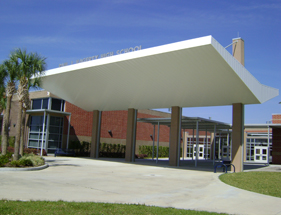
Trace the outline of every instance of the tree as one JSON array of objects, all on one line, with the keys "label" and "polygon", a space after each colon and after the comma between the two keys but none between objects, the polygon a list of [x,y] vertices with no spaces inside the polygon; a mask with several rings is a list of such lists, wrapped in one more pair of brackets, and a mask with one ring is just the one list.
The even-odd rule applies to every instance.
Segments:
[{"label": "tree", "polygon": [[[7,72],[3,64],[1,64],[0,67],[0,116],[5,108],[6,104],[5,89],[5,85],[4,85],[7,74]],[[2,127],[4,124],[5,123],[2,123]]]},{"label": "tree", "polygon": [[0,66],[0,114],[2,113],[5,107],[5,85],[4,85],[6,77],[7,77],[7,72],[5,67],[2,63]]},{"label": "tree", "polygon": [[[9,60],[5,60],[1,69],[1,72],[6,72],[6,83],[5,90],[6,108],[4,112],[3,122],[2,129],[2,154],[6,155],[7,151],[8,141],[9,132],[8,127],[9,129],[10,112],[11,108],[11,102],[13,95],[16,91],[16,85],[15,81],[17,76],[18,66],[17,62],[14,60],[16,59],[15,52],[11,52],[10,57],[9,55]],[[4,102],[3,100],[2,98],[2,102]]]},{"label": "tree", "polygon": [[16,136],[14,152],[14,160],[19,160],[19,153],[20,139],[23,134],[21,131],[22,124],[23,122],[23,117],[25,120],[26,111],[28,107],[26,104],[29,99],[29,95],[28,93],[31,86],[35,87],[40,85],[41,76],[44,71],[46,67],[46,61],[45,63],[46,58],[42,57],[36,53],[27,53],[26,50],[16,49],[15,53],[19,67],[17,75],[17,79],[19,82],[17,93],[18,94],[19,104],[18,115],[16,127]]}]

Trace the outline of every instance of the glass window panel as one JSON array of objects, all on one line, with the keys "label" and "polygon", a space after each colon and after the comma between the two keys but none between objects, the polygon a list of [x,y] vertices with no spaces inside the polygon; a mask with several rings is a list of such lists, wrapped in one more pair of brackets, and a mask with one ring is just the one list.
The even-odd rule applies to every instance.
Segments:
[{"label": "glass window panel", "polygon": [[43,123],[43,116],[31,116],[30,126],[31,125],[42,125]]},{"label": "glass window panel", "polygon": [[29,138],[32,139],[41,139],[42,138],[42,134],[39,135],[39,133],[30,133],[30,134]]},{"label": "glass window panel", "polygon": [[48,109],[48,106],[49,100],[50,99],[47,98],[43,99],[43,102],[42,109]]},{"label": "glass window panel", "polygon": [[33,101],[32,104],[32,109],[41,109],[41,101],[43,100],[39,99],[33,99],[35,100],[31,100]]},{"label": "glass window panel", "polygon": [[62,125],[61,122],[62,124],[62,119],[64,118],[60,117],[57,117],[51,116],[50,119],[50,125],[57,126],[62,126]]},{"label": "glass window panel", "polygon": [[33,132],[37,132],[42,131],[42,126],[30,126],[30,131]]},{"label": "glass window panel", "polygon": [[41,145],[41,141],[35,140],[29,140],[29,146],[32,147],[40,147]]},{"label": "glass window panel", "polygon": [[51,109],[54,110],[61,111],[61,104],[62,102],[61,101],[63,100],[57,99],[52,98],[52,105]]},{"label": "glass window panel", "polygon": [[59,130],[60,132],[59,127],[50,126],[49,129],[49,133],[56,134],[60,133]]},{"label": "glass window panel", "polygon": [[55,141],[49,141],[48,148],[59,148],[59,142]]},{"label": "glass window panel", "polygon": [[52,134],[49,135],[49,140],[52,141],[59,141],[60,139],[60,135]]}]

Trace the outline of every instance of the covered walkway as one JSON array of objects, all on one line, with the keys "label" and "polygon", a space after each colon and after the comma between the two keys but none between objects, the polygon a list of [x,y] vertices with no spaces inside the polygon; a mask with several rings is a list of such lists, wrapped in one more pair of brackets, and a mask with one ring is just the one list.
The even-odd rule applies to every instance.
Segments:
[{"label": "covered walkway", "polygon": [[137,109],[172,108],[170,144],[170,166],[177,166],[179,162],[180,126],[183,107],[193,107],[212,106],[233,105],[233,119],[232,160],[238,171],[243,171],[242,159],[243,155],[244,105],[251,104],[260,104],[278,95],[279,90],[263,85],[251,75],[244,66],[244,41],[240,38],[233,39],[232,43],[233,51],[232,55],[211,36],[208,36],[189,40],[141,50],[134,52],[123,54],[62,67],[46,71],[42,81],[42,87],[47,90],[65,100],[83,109],[94,112],[92,136],[91,157],[98,157],[98,148],[102,111],[117,110],[128,110],[128,116],[126,146],[126,161],[134,163],[135,146]]}]

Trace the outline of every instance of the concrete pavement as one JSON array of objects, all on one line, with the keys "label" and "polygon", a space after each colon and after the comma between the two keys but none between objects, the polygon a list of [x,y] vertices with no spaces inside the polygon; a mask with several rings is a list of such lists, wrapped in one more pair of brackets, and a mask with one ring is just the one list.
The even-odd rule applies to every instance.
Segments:
[{"label": "concrete pavement", "polygon": [[98,159],[59,157],[45,157],[49,165],[47,169],[36,171],[10,171],[0,171],[0,199],[19,200],[44,200],[55,201],[59,200],[80,202],[81,201],[102,202],[119,203],[140,204],[179,208],[229,213],[230,214],[251,214],[272,215],[281,214],[281,198],[272,197],[247,191],[232,187],[223,183],[218,179],[219,173],[214,173],[211,171],[204,171],[187,170],[184,166],[181,168],[172,168],[147,165],[141,165],[122,162],[115,162]]}]

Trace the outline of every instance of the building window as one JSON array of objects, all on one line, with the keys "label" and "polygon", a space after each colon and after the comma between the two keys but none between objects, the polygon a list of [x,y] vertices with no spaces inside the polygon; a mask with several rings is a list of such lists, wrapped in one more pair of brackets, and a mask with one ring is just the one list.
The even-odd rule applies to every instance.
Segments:
[{"label": "building window", "polygon": [[52,98],[52,101],[51,110],[64,111],[64,100]]},{"label": "building window", "polygon": [[48,109],[49,99],[47,98],[43,98],[45,99],[33,99],[32,102],[32,109]]},{"label": "building window", "polygon": [[[64,111],[64,105],[65,101],[60,99],[52,98],[43,98],[41,99],[33,99],[32,102],[32,108],[33,110],[40,109],[49,109],[59,111]],[[51,107],[50,109],[49,104],[51,101]]]},{"label": "building window", "polygon": [[[43,133],[43,116],[31,116],[30,121],[30,123],[28,147],[33,148],[41,149],[42,141],[42,136],[44,133],[43,148],[47,148],[47,152],[49,153],[53,153],[56,149],[57,148],[61,148],[62,144],[63,126],[63,117],[50,116],[49,130],[47,127],[48,123],[48,118],[46,115],[45,124],[45,129]],[[47,139],[47,146],[45,146],[46,142]]]},{"label": "building window", "polygon": [[[46,116],[45,123],[45,129],[43,133],[43,116],[31,116],[30,121],[29,137],[28,146],[32,148],[36,148],[39,149],[41,148],[42,140],[42,136],[44,132],[44,138],[45,136],[46,138],[46,132],[47,118]],[[45,137],[43,141],[43,146],[45,149]]]}]

